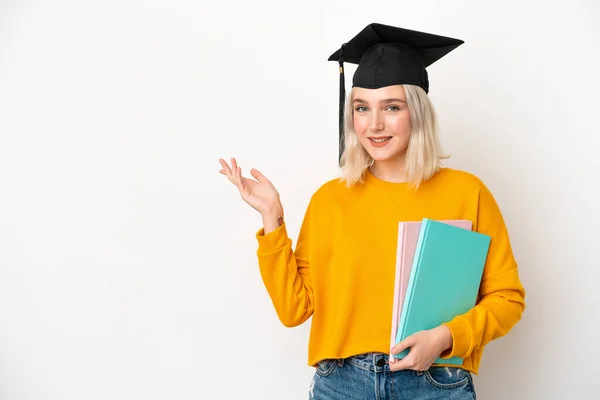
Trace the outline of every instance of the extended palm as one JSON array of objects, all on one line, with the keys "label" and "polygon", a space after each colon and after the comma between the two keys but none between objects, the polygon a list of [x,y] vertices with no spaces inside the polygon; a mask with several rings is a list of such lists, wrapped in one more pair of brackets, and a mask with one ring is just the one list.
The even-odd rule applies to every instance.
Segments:
[{"label": "extended palm", "polygon": [[261,213],[266,213],[271,209],[279,204],[279,194],[273,184],[256,169],[252,169],[251,173],[255,180],[241,176],[241,169],[237,164],[235,158],[231,158],[231,168],[223,159],[218,159],[222,167],[220,173],[227,176],[230,181],[237,187],[242,198],[246,202],[253,208]]}]

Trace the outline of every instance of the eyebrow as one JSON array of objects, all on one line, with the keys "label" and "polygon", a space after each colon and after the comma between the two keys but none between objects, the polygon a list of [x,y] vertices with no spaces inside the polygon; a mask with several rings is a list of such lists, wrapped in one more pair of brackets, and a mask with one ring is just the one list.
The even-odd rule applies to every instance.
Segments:
[{"label": "eyebrow", "polygon": [[[399,98],[387,98],[389,99],[384,99],[379,102],[382,103],[388,103],[399,102],[406,103],[406,101]],[[356,98],[355,100],[354,98],[354,103],[362,103],[367,104],[368,102],[362,99],[358,98]]]}]

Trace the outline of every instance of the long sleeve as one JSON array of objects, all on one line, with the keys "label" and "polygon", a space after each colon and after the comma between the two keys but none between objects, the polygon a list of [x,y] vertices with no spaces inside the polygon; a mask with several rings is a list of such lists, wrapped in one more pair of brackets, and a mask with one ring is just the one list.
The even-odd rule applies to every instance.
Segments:
[{"label": "long sleeve", "polygon": [[499,208],[490,191],[482,184],[479,194],[477,217],[477,223],[474,229],[491,237],[490,246],[482,278],[477,305],[465,314],[457,316],[446,324],[450,329],[453,340],[452,348],[443,354],[442,358],[457,356],[463,358],[469,357],[474,350],[482,347],[491,341],[507,334],[520,319],[525,308],[525,290],[520,281],[516,262],[513,255],[507,230]]},{"label": "long sleeve", "polygon": [[256,234],[258,245],[257,253],[260,272],[263,281],[271,299],[279,319],[285,326],[290,327],[299,325],[306,321],[312,314],[314,305],[309,266],[309,237],[311,206],[309,203],[299,234],[296,250],[292,250],[292,241],[288,235],[285,223],[273,231],[265,235],[262,227]]}]

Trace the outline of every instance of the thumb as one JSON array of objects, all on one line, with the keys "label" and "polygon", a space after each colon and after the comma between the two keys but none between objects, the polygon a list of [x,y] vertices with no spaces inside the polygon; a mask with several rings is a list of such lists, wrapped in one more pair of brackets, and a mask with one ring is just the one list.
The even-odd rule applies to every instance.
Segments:
[{"label": "thumb", "polygon": [[263,183],[269,182],[269,180],[260,172],[256,169],[252,169],[251,172],[251,174],[258,182]]}]

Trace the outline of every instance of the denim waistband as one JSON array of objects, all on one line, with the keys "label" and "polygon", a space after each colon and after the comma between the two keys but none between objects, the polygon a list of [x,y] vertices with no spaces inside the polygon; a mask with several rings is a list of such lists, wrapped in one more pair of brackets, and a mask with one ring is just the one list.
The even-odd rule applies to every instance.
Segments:
[{"label": "denim waistband", "polygon": [[354,365],[362,369],[373,372],[377,372],[389,370],[389,355],[382,353],[363,353],[346,358],[344,361]]}]

